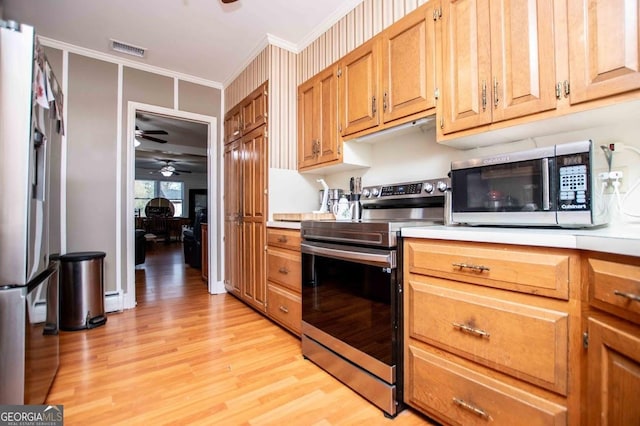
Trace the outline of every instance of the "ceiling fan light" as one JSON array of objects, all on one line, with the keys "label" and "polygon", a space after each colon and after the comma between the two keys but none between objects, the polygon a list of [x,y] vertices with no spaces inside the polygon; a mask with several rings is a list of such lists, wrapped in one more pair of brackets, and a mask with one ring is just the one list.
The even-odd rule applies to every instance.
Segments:
[{"label": "ceiling fan light", "polygon": [[166,170],[161,170],[161,172],[160,172],[164,177],[168,177],[172,176],[173,172],[174,171]]},{"label": "ceiling fan light", "polygon": [[134,138],[134,147],[138,147],[142,144],[141,143],[139,140]]}]

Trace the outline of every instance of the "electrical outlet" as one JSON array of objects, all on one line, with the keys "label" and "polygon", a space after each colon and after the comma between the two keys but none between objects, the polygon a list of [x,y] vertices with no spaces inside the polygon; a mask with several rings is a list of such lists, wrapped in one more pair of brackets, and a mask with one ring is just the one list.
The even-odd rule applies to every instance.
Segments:
[{"label": "electrical outlet", "polygon": [[612,184],[617,178],[620,183],[618,189],[619,192],[623,193],[627,190],[627,186],[625,182],[628,178],[627,171],[626,167],[614,167],[615,170],[613,170],[610,172],[606,169],[598,169],[594,171],[595,175],[595,181],[596,191],[601,191],[603,183],[606,183],[604,192],[608,194],[613,193],[613,186]]},{"label": "electrical outlet", "polygon": [[618,189],[619,193],[624,193],[628,190],[628,186],[626,182],[629,180],[629,175],[628,175],[626,166],[623,167],[619,166],[614,166],[612,171],[609,174],[609,186],[612,187],[613,182],[617,179],[620,183]]},{"label": "electrical outlet", "polygon": [[609,177],[611,180],[615,180],[617,179],[621,181],[624,175],[625,174],[621,171],[612,171],[609,173]]}]

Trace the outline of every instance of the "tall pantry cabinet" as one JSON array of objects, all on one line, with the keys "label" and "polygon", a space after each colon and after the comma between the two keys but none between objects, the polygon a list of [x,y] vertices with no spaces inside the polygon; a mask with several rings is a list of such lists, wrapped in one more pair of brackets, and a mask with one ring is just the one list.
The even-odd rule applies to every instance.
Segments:
[{"label": "tall pantry cabinet", "polygon": [[236,131],[226,133],[224,160],[225,248],[225,289],[263,313],[266,308],[266,255],[265,251],[266,237],[268,178],[267,113],[267,93],[268,83],[265,83],[227,113],[227,120],[241,110],[241,117]]}]

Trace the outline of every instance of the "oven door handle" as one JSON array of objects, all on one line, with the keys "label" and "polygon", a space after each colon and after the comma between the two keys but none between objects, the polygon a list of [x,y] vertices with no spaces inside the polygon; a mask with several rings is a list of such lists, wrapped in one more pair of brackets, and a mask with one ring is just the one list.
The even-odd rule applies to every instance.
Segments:
[{"label": "oven door handle", "polygon": [[319,245],[302,242],[301,247],[302,253],[330,257],[335,259],[351,261],[359,263],[363,263],[392,269],[396,269],[396,251],[383,251],[379,250],[375,252],[368,252],[356,251],[331,247],[327,245]]}]

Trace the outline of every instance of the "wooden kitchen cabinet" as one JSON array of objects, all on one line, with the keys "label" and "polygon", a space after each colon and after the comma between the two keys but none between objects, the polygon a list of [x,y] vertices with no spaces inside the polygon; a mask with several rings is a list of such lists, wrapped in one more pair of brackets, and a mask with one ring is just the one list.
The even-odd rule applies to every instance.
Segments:
[{"label": "wooden kitchen cabinet", "polygon": [[600,99],[619,94],[640,89],[640,16],[638,12],[638,1],[620,0],[567,0],[569,23],[568,27],[569,43],[570,102],[573,104]]},{"label": "wooden kitchen cabinet", "polygon": [[380,73],[380,37],[374,37],[349,53],[338,61],[339,119],[339,129],[343,137],[377,126],[380,122],[380,83],[379,79]]},{"label": "wooden kitchen cabinet", "polygon": [[[259,311],[264,313],[266,305],[266,254],[265,250],[266,238],[268,171],[267,124],[263,124],[248,132],[241,131],[242,137],[225,146],[224,157],[224,173],[225,237],[224,241],[225,253],[225,273],[224,282],[226,290]],[[252,103],[266,102],[266,83],[230,111],[242,110],[242,106]],[[254,113],[254,118],[259,116],[267,118],[266,112]],[[260,111],[260,106],[253,111]]]},{"label": "wooden kitchen cabinet", "polygon": [[586,383],[586,398],[587,416],[590,425],[623,425],[640,424],[640,406],[637,399],[640,394],[640,259],[633,257],[590,253],[585,260],[585,267],[587,271],[589,307],[585,341],[588,347],[588,379]]},{"label": "wooden kitchen cabinet", "polygon": [[297,335],[301,336],[301,273],[300,232],[296,230],[273,228],[267,228],[267,314],[272,319]]},{"label": "wooden kitchen cabinet", "polygon": [[241,129],[244,134],[248,133],[262,125],[266,124],[268,116],[268,83],[265,82],[244,99],[241,105]]},{"label": "wooden kitchen cabinet", "polygon": [[381,73],[383,122],[388,123],[401,118],[424,113],[435,108],[436,73],[435,59],[438,49],[436,33],[436,27],[438,23],[437,14],[440,9],[440,1],[430,1],[424,6],[411,13],[388,28],[382,34],[382,60],[383,64]]},{"label": "wooden kitchen cabinet", "polygon": [[342,142],[338,135],[337,114],[338,79],[336,66],[333,65],[298,87],[298,169],[302,171],[322,165],[339,162],[341,158],[341,146]]},{"label": "wooden kitchen cabinet", "polygon": [[243,267],[242,248],[241,207],[241,199],[240,197],[242,185],[241,164],[241,142],[238,140],[225,146],[224,157],[224,235],[225,263],[225,276],[224,281],[225,289],[237,297],[240,297],[241,273]]},{"label": "wooden kitchen cabinet", "polygon": [[260,310],[264,311],[266,300],[266,261],[265,252],[267,209],[267,178],[268,168],[266,126],[262,126],[243,136],[241,152],[242,204],[241,208],[242,216],[242,257],[244,266],[241,272],[241,298],[249,304]]},{"label": "wooden kitchen cabinet", "polygon": [[261,85],[245,98],[226,113],[224,121],[224,143],[227,144],[239,139],[256,128],[267,123],[268,115],[268,81]]},{"label": "wooden kitchen cabinet", "polygon": [[225,115],[224,126],[224,143],[227,144],[237,140],[242,137],[241,123],[241,111],[240,104],[231,110]]},{"label": "wooden kitchen cabinet", "polygon": [[530,2],[491,2],[487,0],[443,0],[442,15],[442,54],[440,70],[442,107],[439,113],[439,136],[554,109],[556,105],[556,83],[553,0],[538,0]]},{"label": "wooden kitchen cabinet", "polygon": [[404,394],[406,403],[445,424],[485,424],[489,420],[498,424],[519,424],[524,414],[529,424],[581,424],[580,392],[571,390],[580,388],[580,364],[584,358],[581,333],[580,254],[571,250],[437,240],[406,239],[404,245]]}]

